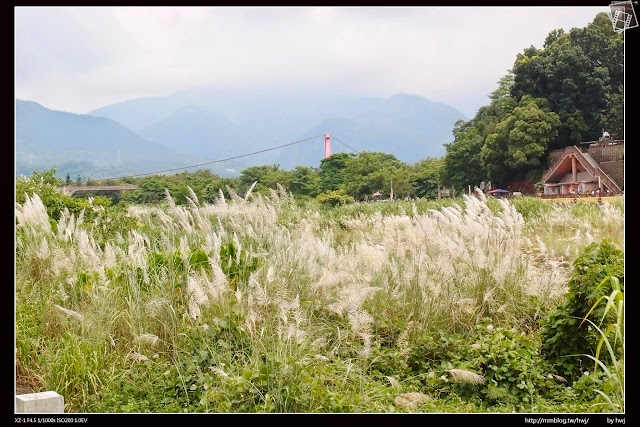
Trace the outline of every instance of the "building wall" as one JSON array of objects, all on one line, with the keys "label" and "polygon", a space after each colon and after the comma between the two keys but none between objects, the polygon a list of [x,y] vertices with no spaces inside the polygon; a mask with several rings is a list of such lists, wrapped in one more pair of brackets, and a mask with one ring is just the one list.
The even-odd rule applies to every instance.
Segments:
[{"label": "building wall", "polygon": [[591,156],[595,160],[599,163],[604,162],[609,162],[616,161],[620,160],[624,158],[624,145],[622,142],[621,144],[611,145],[596,145],[588,147],[588,152]]},{"label": "building wall", "polygon": [[550,152],[549,152],[547,160],[547,169],[549,169],[558,159],[562,154],[564,150],[560,149],[561,150],[554,150]]},{"label": "building wall", "polygon": [[599,164],[600,168],[608,175],[613,179],[620,188],[624,189],[624,161],[618,160],[619,161],[603,162]]}]

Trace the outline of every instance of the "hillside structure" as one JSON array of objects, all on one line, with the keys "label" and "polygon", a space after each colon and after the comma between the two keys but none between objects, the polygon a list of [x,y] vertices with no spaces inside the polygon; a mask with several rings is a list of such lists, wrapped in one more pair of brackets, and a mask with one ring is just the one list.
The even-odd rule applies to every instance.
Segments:
[{"label": "hillside structure", "polygon": [[599,140],[580,143],[584,147],[568,146],[561,150],[555,150],[549,154],[549,168],[543,175],[542,180],[545,196],[557,196],[581,194],[607,194],[614,195],[623,193],[624,187],[624,140],[613,140],[606,131]]}]

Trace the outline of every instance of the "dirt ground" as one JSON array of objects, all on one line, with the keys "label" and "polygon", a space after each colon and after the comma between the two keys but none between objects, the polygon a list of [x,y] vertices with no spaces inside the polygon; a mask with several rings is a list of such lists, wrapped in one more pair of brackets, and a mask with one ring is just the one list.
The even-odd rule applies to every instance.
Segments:
[{"label": "dirt ground", "polygon": [[37,390],[36,385],[24,379],[19,377],[16,381],[15,393],[16,395],[32,393],[37,392]]}]

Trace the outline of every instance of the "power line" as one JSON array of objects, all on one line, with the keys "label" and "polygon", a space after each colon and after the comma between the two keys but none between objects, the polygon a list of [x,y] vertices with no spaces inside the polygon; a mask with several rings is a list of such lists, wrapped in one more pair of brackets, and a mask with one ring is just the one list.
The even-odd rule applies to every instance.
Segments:
[{"label": "power line", "polygon": [[313,139],[318,138],[324,136],[322,135],[312,137],[292,142],[249,153],[244,154],[222,159],[212,161],[194,165],[177,168],[163,170],[140,174],[130,175],[118,178],[103,178],[103,180],[112,179],[118,179],[122,178],[135,177],[157,174],[179,170],[184,170],[192,168],[197,167],[213,164],[236,159],[266,152],[292,145],[301,143]]}]

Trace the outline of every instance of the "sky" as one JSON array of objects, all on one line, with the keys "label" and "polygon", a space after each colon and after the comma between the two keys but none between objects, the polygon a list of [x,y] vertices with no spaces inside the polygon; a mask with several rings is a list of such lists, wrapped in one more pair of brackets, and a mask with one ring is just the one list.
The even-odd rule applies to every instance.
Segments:
[{"label": "sky", "polygon": [[397,93],[413,94],[450,105],[471,118],[480,107],[489,103],[488,95],[497,88],[497,83],[513,65],[518,54],[531,45],[541,49],[549,31],[587,26],[599,12],[609,12],[608,6],[470,7],[359,7],[86,7],[31,7],[14,7],[15,35],[15,98],[35,101],[50,109],[84,114],[101,107],[139,97],[168,95],[177,91],[203,86],[226,88],[252,88],[267,87],[294,90],[318,89],[339,93],[387,98]]}]

